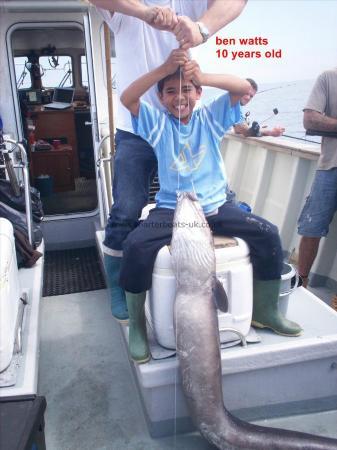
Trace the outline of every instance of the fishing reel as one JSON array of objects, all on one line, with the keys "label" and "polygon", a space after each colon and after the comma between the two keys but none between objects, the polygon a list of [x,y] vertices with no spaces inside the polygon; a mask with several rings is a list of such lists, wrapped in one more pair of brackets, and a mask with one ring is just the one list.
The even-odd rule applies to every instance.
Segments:
[{"label": "fishing reel", "polygon": [[253,121],[251,126],[248,130],[248,136],[253,137],[261,137],[262,135],[261,131],[260,130],[260,125],[257,121]]},{"label": "fishing reel", "polygon": [[253,121],[251,126],[249,128],[250,123],[249,118],[250,114],[250,110],[245,113],[245,121],[248,127],[248,136],[251,137],[259,137],[261,136],[260,127],[259,123],[257,121]]},{"label": "fishing reel", "polygon": [[[249,133],[248,136],[253,137],[261,137],[262,135],[261,131],[261,127],[259,123],[257,121],[253,121],[251,126],[249,127],[248,132]],[[277,115],[279,112],[277,108],[275,108],[272,110],[273,114],[262,121],[261,123],[263,123],[275,115]],[[246,124],[247,122],[248,124],[248,118],[250,114],[249,110],[245,115]],[[262,127],[263,129],[266,125]]]}]

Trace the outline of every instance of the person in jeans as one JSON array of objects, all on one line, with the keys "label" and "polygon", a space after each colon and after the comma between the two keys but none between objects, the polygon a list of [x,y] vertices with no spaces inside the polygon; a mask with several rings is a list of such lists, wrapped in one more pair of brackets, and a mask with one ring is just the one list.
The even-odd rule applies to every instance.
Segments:
[{"label": "person in jeans", "polygon": [[[212,35],[236,18],[244,8],[247,0],[122,0],[90,0],[99,10],[114,34],[116,54],[117,97],[115,170],[113,185],[113,204],[105,231],[104,249],[104,262],[110,294],[112,314],[118,321],[125,322],[128,317],[124,291],[118,285],[123,243],[128,234],[136,227],[143,207],[147,204],[150,183],[157,171],[157,162],[151,146],[139,136],[134,134],[129,113],[119,101],[120,95],[127,86],[138,77],[150,71],[163,62],[174,48],[179,46],[186,49],[202,44]],[[157,96],[155,87],[145,94],[144,99],[158,108],[162,108]]]},{"label": "person in jeans", "polygon": [[307,286],[310,271],[318,252],[321,237],[327,236],[330,224],[337,209],[337,68],[322,73],[316,81],[304,110],[303,124],[306,130],[315,130],[319,134],[323,135],[321,146],[321,151],[314,180],[311,187],[311,192],[307,198],[298,220],[298,232],[301,237],[299,248],[298,270],[303,282],[303,287]]}]

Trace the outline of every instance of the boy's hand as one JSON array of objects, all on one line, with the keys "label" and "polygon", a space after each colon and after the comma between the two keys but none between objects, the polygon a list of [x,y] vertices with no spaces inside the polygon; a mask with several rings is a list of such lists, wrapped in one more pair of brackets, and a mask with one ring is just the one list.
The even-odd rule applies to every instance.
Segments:
[{"label": "boy's hand", "polygon": [[183,74],[185,79],[191,81],[200,87],[203,83],[202,82],[202,75],[203,75],[197,62],[193,60],[189,60],[184,64],[183,69]]},{"label": "boy's hand", "polygon": [[197,23],[192,21],[189,17],[185,16],[178,16],[177,23],[174,28],[173,31],[178,41],[181,48],[186,50],[190,48],[202,44],[203,40],[198,27]]},{"label": "boy's hand", "polygon": [[176,72],[179,66],[184,66],[184,65],[188,60],[188,55],[187,51],[180,49],[176,49],[174,50],[173,50],[164,64],[166,70],[168,75]]},{"label": "boy's hand", "polygon": [[178,22],[178,20],[175,12],[169,8],[165,7],[148,7],[144,17],[144,21],[156,29],[168,31],[173,31]]}]

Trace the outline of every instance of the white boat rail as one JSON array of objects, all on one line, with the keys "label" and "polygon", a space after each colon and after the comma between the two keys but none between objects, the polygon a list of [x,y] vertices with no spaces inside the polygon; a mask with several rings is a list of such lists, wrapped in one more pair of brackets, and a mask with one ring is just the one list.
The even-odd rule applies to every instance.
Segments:
[{"label": "white boat rail", "polygon": [[[297,232],[297,220],[311,187],[320,153],[320,144],[283,138],[266,137],[260,138],[244,138],[238,135],[228,134],[223,140],[221,149],[230,187],[236,193],[237,199],[250,205],[253,213],[269,220],[279,228],[283,249],[287,255],[293,254],[296,261],[300,237]],[[333,290],[337,288],[337,259],[335,242],[337,238],[337,215],[330,225],[328,236],[321,242],[318,255],[312,269],[311,280],[311,286],[320,286],[325,285]]]}]

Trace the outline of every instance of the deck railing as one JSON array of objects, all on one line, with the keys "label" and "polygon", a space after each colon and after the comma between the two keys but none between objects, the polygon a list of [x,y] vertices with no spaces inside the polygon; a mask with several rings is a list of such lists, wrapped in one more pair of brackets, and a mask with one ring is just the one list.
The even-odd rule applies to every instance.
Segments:
[{"label": "deck railing", "polygon": [[[284,250],[287,255],[291,254],[295,259],[298,253],[298,246],[300,238],[297,233],[297,220],[310,189],[317,165],[317,161],[320,153],[320,145],[304,141],[295,141],[291,139],[266,137],[267,138],[244,138],[240,136],[228,134],[222,144],[222,152],[231,189],[236,192],[238,200],[246,202],[251,206],[254,213],[269,220],[278,226],[280,233]],[[312,270],[311,279],[311,284],[318,286],[327,286],[332,289],[337,289],[337,258],[336,254],[337,244],[337,214],[330,226],[329,236],[321,241],[319,253]]]}]

